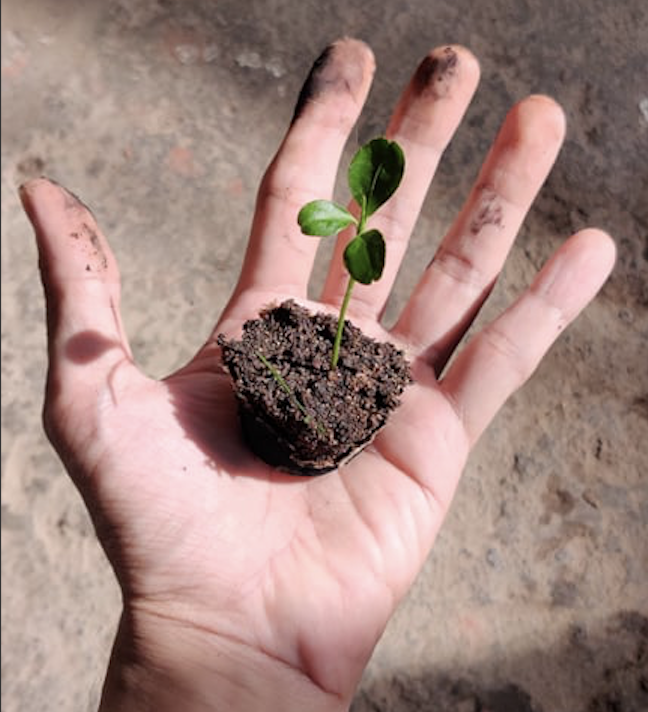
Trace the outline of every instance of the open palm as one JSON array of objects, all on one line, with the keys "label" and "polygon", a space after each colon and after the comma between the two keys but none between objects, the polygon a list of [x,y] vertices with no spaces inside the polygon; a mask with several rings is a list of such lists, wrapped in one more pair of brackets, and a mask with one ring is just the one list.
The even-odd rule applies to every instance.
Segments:
[{"label": "open palm", "polygon": [[422,62],[397,106],[386,134],[406,151],[406,171],[401,190],[371,221],[387,238],[387,263],[383,280],[369,287],[357,286],[348,314],[370,336],[398,343],[412,360],[414,381],[388,425],[361,455],[332,473],[316,478],[294,477],[275,471],[252,455],[242,443],[231,386],[220,364],[216,335],[239,336],[243,324],[267,304],[293,298],[312,309],[335,310],[346,288],[341,256],[346,237],[341,236],[319,304],[306,300],[306,289],[318,241],[300,234],[295,215],[305,201],[331,196],[341,152],[368,93],[374,66],[370,51],[361,42],[346,40],[334,44],[317,62],[303,90],[293,123],[262,183],[249,246],[239,283],[211,337],[190,364],[161,382],[146,378],[133,363],[118,313],[119,283],[115,261],[90,212],[71,194],[44,178],[22,186],[23,203],[36,229],[48,306],[50,361],[45,417],[47,431],[85,500],[123,590],[128,632],[155,637],[161,629],[188,630],[205,640],[216,639],[296,673],[334,705],[348,703],[362,671],[392,612],[420,569],[447,510],[470,448],[508,396],[528,377],[560,331],[594,295],[611,269],[615,250],[605,234],[587,229],[568,240],[514,305],[467,344],[440,379],[446,363],[492,288],[521,222],[555,159],[565,129],[562,111],[546,97],[531,97],[511,109],[468,199],[393,329],[387,333],[379,323],[411,231],[440,157],[460,121],[478,82],[478,65],[470,53],[459,47],[437,49]]}]

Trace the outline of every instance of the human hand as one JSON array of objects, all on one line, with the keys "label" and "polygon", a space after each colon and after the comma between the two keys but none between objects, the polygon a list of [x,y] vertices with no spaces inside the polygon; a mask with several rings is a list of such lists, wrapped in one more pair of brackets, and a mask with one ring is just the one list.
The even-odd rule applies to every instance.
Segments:
[{"label": "human hand", "polygon": [[346,709],[364,667],[389,618],[422,566],[449,506],[469,451],[502,404],[529,376],[559,333],[596,294],[614,264],[614,243],[602,232],[587,229],[570,238],[553,256],[524,295],[465,346],[441,378],[444,367],[488,295],[526,213],[552,165],[564,135],[564,117],[558,105],[544,97],[530,97],[511,109],[466,203],[392,330],[380,326],[380,317],[434,171],[477,86],[479,65],[466,49],[439,48],[423,61],[397,105],[386,134],[406,151],[406,172],[400,190],[370,222],[386,235],[387,261],[383,278],[371,286],[356,285],[348,317],[371,336],[396,342],[412,359],[414,381],[385,429],[360,456],[325,477],[297,478],[278,473],[252,455],[242,443],[230,382],[220,367],[216,335],[235,336],[262,306],[291,297],[313,309],[332,309],[341,303],[346,280],[341,267],[342,236],[319,303],[307,301],[306,290],[318,240],[301,235],[295,216],[304,202],[331,195],[341,152],[368,93],[374,66],[370,50],[357,41],[343,40],[318,59],[300,98],[295,118],[261,185],[249,245],[239,283],[211,337],[188,365],[160,382],[146,377],[135,366],[119,314],[119,279],[115,260],[91,213],[70,193],[44,178],[23,185],[20,195],[36,232],[47,306],[50,363],[44,417],[49,436],[83,497],[123,592],[124,611],[104,691],[102,710]]}]

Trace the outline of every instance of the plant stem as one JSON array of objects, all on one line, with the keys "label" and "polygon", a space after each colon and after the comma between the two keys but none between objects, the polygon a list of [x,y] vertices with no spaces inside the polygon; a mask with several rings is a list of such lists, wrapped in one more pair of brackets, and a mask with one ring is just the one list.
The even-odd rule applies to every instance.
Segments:
[{"label": "plant stem", "polygon": [[365,195],[363,198],[361,208],[361,215],[359,220],[356,226],[356,236],[363,232],[366,224],[367,216],[367,199]]},{"label": "plant stem", "polygon": [[[344,329],[345,317],[351,295],[352,290],[356,280],[350,274],[346,290],[340,310],[333,350],[330,366],[332,371],[336,369],[339,357],[340,347]],[[356,229],[356,237],[364,231],[367,219],[367,197],[363,195],[360,217]]]},{"label": "plant stem", "polygon": [[345,320],[345,316],[348,306],[355,281],[350,275],[349,279],[344,297],[340,310],[336,335],[333,348],[333,352],[331,360],[331,369],[334,370],[337,366],[341,342],[344,329]]}]

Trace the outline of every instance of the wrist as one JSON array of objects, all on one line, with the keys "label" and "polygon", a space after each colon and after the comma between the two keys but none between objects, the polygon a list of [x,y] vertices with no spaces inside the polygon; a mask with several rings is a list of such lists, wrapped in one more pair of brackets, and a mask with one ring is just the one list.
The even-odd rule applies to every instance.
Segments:
[{"label": "wrist", "polygon": [[134,618],[130,613],[123,613],[104,686],[99,712],[176,712],[179,708],[186,712],[293,712],[342,712],[348,710],[350,701],[322,689],[302,672],[277,659],[237,641],[191,628],[183,624],[148,614]]}]

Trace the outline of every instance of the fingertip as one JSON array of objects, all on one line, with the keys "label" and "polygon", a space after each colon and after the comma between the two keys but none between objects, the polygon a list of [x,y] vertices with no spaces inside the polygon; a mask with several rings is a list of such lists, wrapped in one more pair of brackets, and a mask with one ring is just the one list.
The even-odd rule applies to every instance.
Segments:
[{"label": "fingertip", "polygon": [[341,70],[345,86],[355,101],[357,106],[361,108],[364,103],[370,85],[376,70],[376,63],[375,56],[370,46],[361,40],[349,37],[344,37],[333,44],[335,60]]},{"label": "fingertip", "polygon": [[112,254],[91,210],[80,198],[51,178],[41,177],[26,182],[17,188],[24,209],[32,225],[39,253],[44,280],[51,283],[57,282],[79,273],[85,278],[99,277],[103,279],[114,280],[116,271]]},{"label": "fingertip", "polygon": [[566,114],[561,105],[553,98],[544,94],[532,94],[518,102],[512,110],[516,116],[521,130],[535,133],[545,140],[552,139],[556,143],[561,144],[566,132]]},{"label": "fingertip", "polygon": [[[330,100],[340,98],[345,104],[334,107],[336,114],[342,116],[349,112],[349,118],[353,122],[364,103],[375,71],[375,57],[370,47],[363,41],[348,37],[344,37],[327,46],[315,61],[301,90],[295,108],[292,123],[296,122],[309,109],[328,104],[331,109],[331,102],[317,101],[325,97]],[[350,98],[352,99],[350,112],[345,106]]]},{"label": "fingertip", "polygon": [[606,251],[611,258],[615,258],[617,250],[614,238],[606,231],[597,227],[587,227],[575,233],[573,239],[587,242],[601,250]]},{"label": "fingertip", "polygon": [[28,195],[40,185],[44,185],[51,184],[51,182],[48,178],[44,176],[39,177],[30,179],[18,186],[18,191],[21,196]]},{"label": "fingertip", "polygon": [[443,45],[433,48],[420,63],[413,77],[412,87],[415,94],[430,96],[436,99],[446,98],[454,95],[457,87],[462,88],[470,94],[474,92],[478,83],[480,74],[480,67],[477,58],[466,48],[460,45]]},{"label": "fingertip", "polygon": [[616,243],[609,233],[599,228],[589,227],[579,231],[573,235],[570,241],[573,245],[575,249],[581,250],[593,263],[596,268],[598,275],[599,273],[604,281],[612,271],[616,262],[617,254],[617,248]]},{"label": "fingertip", "polygon": [[465,46],[457,44],[458,45],[449,45],[451,47],[460,59],[460,63],[465,76],[472,78],[475,84],[479,81],[481,70],[480,64],[478,58]]},{"label": "fingertip", "polygon": [[29,180],[20,185],[18,189],[21,198],[31,198],[37,193],[44,191],[58,192],[60,193],[63,189],[61,185],[54,180],[45,176],[41,176]]},{"label": "fingertip", "polygon": [[19,196],[24,209],[31,222],[36,226],[41,224],[43,218],[49,215],[52,210],[62,209],[67,212],[71,211],[85,214],[94,221],[94,217],[90,208],[76,195],[53,179],[45,176],[41,176],[23,183],[18,189]]},{"label": "fingertip", "polygon": [[43,186],[49,185],[49,181],[43,177],[31,179],[21,184],[18,188],[18,192],[21,203],[29,219],[33,222],[34,214],[34,197]]},{"label": "fingertip", "polygon": [[608,278],[614,266],[616,257],[616,246],[611,237],[604,231],[596,228],[586,228],[572,235],[554,254],[541,269],[532,286],[532,291],[543,296],[544,300],[558,309],[564,316],[565,323],[569,323],[598,293]]},{"label": "fingertip", "polygon": [[374,54],[370,46],[362,40],[353,37],[345,36],[334,42],[331,45],[335,50],[343,58],[360,65],[373,72],[376,64]]}]

